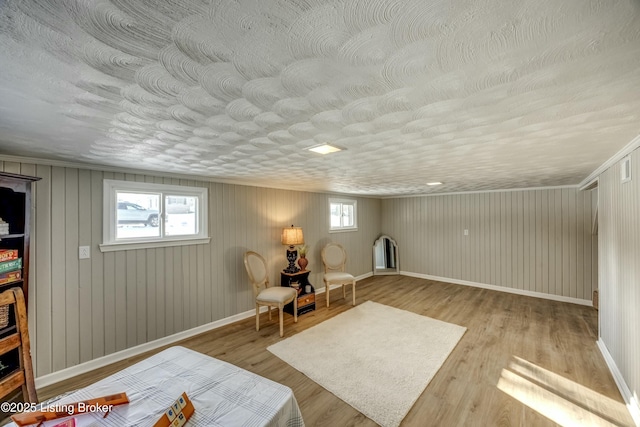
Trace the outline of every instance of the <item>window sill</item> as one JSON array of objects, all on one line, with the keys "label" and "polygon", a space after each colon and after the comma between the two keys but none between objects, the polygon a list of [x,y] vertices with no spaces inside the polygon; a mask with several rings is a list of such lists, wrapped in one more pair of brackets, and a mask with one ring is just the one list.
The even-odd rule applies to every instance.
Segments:
[{"label": "window sill", "polygon": [[193,245],[206,244],[210,243],[210,237],[206,237],[204,238],[191,238],[171,240],[164,239],[164,240],[151,241],[123,242],[100,244],[99,247],[101,252],[110,252],[124,250],[146,249],[153,248],[169,247]]},{"label": "window sill", "polygon": [[347,232],[351,232],[358,231],[358,228],[356,227],[354,228],[349,228],[331,229],[330,228],[329,233],[334,233]]}]

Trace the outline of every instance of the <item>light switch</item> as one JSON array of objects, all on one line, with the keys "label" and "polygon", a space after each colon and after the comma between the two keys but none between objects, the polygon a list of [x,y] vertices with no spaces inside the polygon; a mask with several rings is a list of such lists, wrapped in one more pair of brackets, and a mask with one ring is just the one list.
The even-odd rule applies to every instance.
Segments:
[{"label": "light switch", "polygon": [[469,235],[469,231],[468,229],[464,229],[464,235],[467,236]]}]

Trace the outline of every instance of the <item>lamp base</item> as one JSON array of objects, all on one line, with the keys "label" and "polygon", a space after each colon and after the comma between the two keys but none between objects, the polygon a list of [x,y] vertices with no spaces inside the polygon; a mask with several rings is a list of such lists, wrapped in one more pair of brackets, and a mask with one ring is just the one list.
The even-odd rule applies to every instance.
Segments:
[{"label": "lamp base", "polygon": [[289,263],[288,267],[283,272],[291,274],[299,272],[300,270],[299,268],[295,266],[295,262],[298,256],[298,254],[297,250],[288,248],[286,252],[286,257]]}]

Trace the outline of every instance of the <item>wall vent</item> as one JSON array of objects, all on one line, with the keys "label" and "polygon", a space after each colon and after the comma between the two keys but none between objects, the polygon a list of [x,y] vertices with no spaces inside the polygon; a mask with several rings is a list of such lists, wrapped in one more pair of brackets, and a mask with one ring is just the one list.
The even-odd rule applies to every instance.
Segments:
[{"label": "wall vent", "polygon": [[624,183],[631,181],[631,158],[630,156],[626,156],[626,157],[622,159],[620,163],[621,177],[621,182]]}]

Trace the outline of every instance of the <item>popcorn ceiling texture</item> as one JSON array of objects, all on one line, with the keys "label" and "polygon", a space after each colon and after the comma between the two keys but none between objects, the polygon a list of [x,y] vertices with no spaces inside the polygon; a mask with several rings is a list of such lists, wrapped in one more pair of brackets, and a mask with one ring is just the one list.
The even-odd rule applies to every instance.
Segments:
[{"label": "popcorn ceiling texture", "polygon": [[[520,2],[444,0],[259,0],[248,1],[128,0],[9,0],[0,2],[0,153],[195,175],[256,185],[379,196],[577,184],[640,133],[640,3],[634,0],[525,0]],[[323,157],[304,149],[327,141],[347,150]],[[443,181],[446,185],[427,189],[427,181]]]}]

